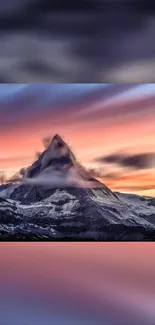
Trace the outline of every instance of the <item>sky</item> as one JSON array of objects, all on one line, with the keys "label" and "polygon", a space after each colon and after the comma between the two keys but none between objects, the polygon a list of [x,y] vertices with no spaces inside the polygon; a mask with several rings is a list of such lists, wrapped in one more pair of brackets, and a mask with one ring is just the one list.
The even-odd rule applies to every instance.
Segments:
[{"label": "sky", "polygon": [[66,1],[64,6],[64,0],[5,0],[0,8],[0,82],[16,83],[21,82],[29,83],[42,82],[135,82],[155,82],[155,45],[154,40],[155,18],[155,9],[154,0],[82,0]]},{"label": "sky", "polygon": [[155,285],[154,281],[155,263],[153,259],[155,248],[153,243],[95,243],[37,243],[6,243],[2,242],[0,246],[0,257],[1,261],[0,276],[0,325],[52,325],[134,325],[154,325],[155,321],[154,301],[155,299]]},{"label": "sky", "polygon": [[42,139],[47,136],[52,138],[57,132],[63,139],[69,145],[79,161],[101,181],[115,191],[136,193],[142,195],[148,195],[155,196],[155,112],[154,108],[155,102],[155,84],[97,84],[93,83],[85,84],[76,84],[0,84],[0,171],[4,171],[8,178],[16,173],[22,167],[26,167],[32,164],[35,159],[36,152],[40,152],[44,150]]}]

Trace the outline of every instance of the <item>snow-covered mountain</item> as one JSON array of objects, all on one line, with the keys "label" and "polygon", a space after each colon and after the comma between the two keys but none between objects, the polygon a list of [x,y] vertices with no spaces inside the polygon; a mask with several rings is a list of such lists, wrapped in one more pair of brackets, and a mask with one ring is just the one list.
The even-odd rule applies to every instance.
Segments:
[{"label": "snow-covered mountain", "polygon": [[58,240],[62,239],[81,240],[155,240],[155,199],[117,193],[112,192],[107,186],[101,183],[91,176],[80,164],[68,146],[59,135],[55,135],[47,148],[33,165],[28,167],[25,175],[19,184],[9,184],[0,188],[0,239],[41,239]]}]

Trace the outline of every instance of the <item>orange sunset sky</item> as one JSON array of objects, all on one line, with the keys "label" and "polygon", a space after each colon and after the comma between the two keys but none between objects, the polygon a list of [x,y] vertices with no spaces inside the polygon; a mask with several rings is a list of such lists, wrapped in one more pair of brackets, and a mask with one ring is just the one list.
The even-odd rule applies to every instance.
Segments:
[{"label": "orange sunset sky", "polygon": [[0,84],[0,171],[4,171],[8,178],[16,173],[22,167],[26,167],[34,161],[36,152],[43,150],[42,139],[47,136],[52,136],[56,133],[62,136],[67,143],[71,148],[79,161],[88,169],[92,169],[94,174],[98,178],[113,190],[155,196],[155,84]]}]

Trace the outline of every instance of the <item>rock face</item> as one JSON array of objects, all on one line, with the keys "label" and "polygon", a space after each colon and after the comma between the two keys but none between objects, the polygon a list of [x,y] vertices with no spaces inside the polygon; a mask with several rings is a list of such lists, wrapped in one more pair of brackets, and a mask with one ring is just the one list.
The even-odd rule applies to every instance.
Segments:
[{"label": "rock face", "polygon": [[4,187],[3,190],[3,198],[0,198],[0,239],[39,240],[117,240],[155,240],[155,204],[153,198],[145,198],[117,193],[113,193],[109,188],[95,179],[81,166],[68,146],[59,135],[55,135],[48,147],[40,156],[34,164],[28,168],[21,185],[16,186],[12,185],[12,191],[9,186],[10,195],[8,200],[4,200]]}]

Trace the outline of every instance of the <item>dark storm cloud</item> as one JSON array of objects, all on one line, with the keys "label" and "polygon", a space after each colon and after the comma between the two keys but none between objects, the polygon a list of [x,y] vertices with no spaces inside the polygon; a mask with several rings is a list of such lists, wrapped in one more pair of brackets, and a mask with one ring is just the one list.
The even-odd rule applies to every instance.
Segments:
[{"label": "dark storm cloud", "polygon": [[86,170],[92,177],[99,178],[103,178],[104,176],[104,170],[103,169],[95,168],[89,168],[91,169],[86,169]]},{"label": "dark storm cloud", "polygon": [[101,162],[105,162],[109,164],[118,163],[116,164],[121,164],[122,160],[123,159],[125,158],[121,155],[117,154],[113,154],[105,157],[103,157],[97,158],[96,161]]},{"label": "dark storm cloud", "polygon": [[[0,75],[4,76],[3,79],[19,82],[94,82],[123,81],[142,82],[143,78],[147,81],[155,81],[155,49],[154,36],[155,20],[154,11],[150,13],[149,8],[153,8],[153,2],[147,0],[147,5],[142,1],[94,1],[78,0],[74,1],[26,0],[22,1],[14,0],[6,0],[0,11],[0,29],[1,35],[0,46],[1,50],[0,55]],[[137,69],[137,74],[131,75],[132,64],[136,65]],[[126,72],[126,76],[124,78],[124,68]],[[126,65],[131,68],[126,69]]]},{"label": "dark storm cloud", "polygon": [[104,168],[99,168],[98,167],[94,168],[86,169],[92,177],[99,178],[109,179],[110,181],[110,179],[115,180],[113,179],[118,179],[119,175],[120,177],[120,172],[119,174],[117,173],[112,172],[108,173],[107,174]]},{"label": "dark storm cloud", "polygon": [[127,155],[117,154],[118,153],[104,157],[100,157],[94,160],[100,163],[115,164],[117,164],[123,167],[131,168],[136,169],[147,169],[151,168],[155,166],[155,153],[144,153],[132,155]]}]

